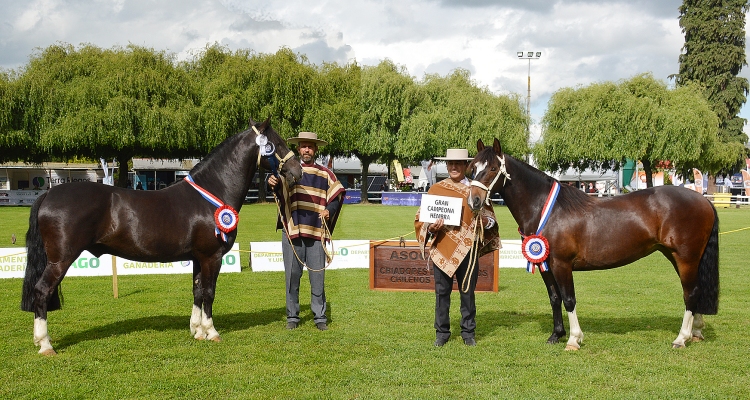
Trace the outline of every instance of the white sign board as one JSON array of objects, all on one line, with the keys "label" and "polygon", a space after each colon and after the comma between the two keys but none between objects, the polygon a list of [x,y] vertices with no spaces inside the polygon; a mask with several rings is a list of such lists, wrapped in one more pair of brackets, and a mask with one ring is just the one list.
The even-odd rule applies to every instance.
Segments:
[{"label": "white sign board", "polygon": [[[114,257],[118,275],[193,273],[191,261],[159,263],[149,263],[137,262],[118,257]],[[87,251],[84,251],[71,266],[65,276],[112,276],[112,256],[107,254],[97,258]],[[0,278],[23,278],[25,274],[27,255],[25,248],[0,248]],[[235,243],[232,248],[222,259],[221,273],[230,272],[241,272],[239,249],[239,244]]]},{"label": "white sign board", "polygon": [[423,194],[421,201],[419,222],[433,223],[441,217],[446,225],[456,226],[460,226],[461,222],[461,216],[464,199],[460,198]]},{"label": "white sign board", "polygon": [[499,268],[526,268],[527,264],[527,261],[523,255],[521,248],[522,240],[501,240],[502,247],[499,255]]},{"label": "white sign board", "polygon": [[[333,259],[327,269],[362,268],[369,268],[370,260],[369,241],[365,240],[334,240],[332,249],[330,243],[327,247],[327,251],[333,254]],[[277,271],[284,271],[281,241],[275,242],[250,242],[251,252],[250,258],[251,267],[254,272]]]}]

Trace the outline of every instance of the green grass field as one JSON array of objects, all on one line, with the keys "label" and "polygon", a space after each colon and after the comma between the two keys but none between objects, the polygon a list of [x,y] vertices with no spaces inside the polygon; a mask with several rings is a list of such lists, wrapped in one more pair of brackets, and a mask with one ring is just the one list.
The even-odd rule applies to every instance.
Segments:
[{"label": "green grass field", "polygon": [[[580,352],[564,352],[564,344],[546,345],[552,324],[549,303],[541,278],[516,269],[501,269],[499,293],[477,293],[477,347],[468,348],[460,339],[458,299],[455,294],[452,314],[454,337],[444,348],[433,348],[434,293],[369,291],[367,269],[327,271],[327,294],[331,318],[329,331],[319,333],[312,322],[306,276],[301,290],[302,326],[293,332],[285,330],[283,272],[225,274],[219,278],[213,319],[224,340],[219,344],[194,341],[187,330],[192,299],[190,278],[186,275],[120,276],[118,300],[113,298],[110,277],[70,277],[62,281],[66,307],[49,315],[49,331],[58,356],[41,357],[32,342],[33,315],[19,310],[21,279],[0,279],[0,311],[4,318],[0,348],[0,399],[31,398],[422,398],[750,398],[750,346],[745,335],[750,328],[750,277],[745,262],[750,231],[750,209],[720,209],[721,297],[719,315],[706,317],[705,340],[678,351],[669,348],[679,329],[684,309],[679,281],[667,259],[656,254],[625,267],[608,271],[576,273],[578,315],[585,337]],[[341,239],[385,239],[412,233],[415,208],[372,205],[346,205],[334,237]],[[241,212],[239,241],[245,250],[248,242],[280,239],[274,228],[275,205],[246,205]],[[20,207],[0,207],[0,247],[11,247],[10,234],[16,232],[18,248],[23,247],[29,209]],[[497,207],[502,239],[517,239],[516,226],[505,207]]]}]

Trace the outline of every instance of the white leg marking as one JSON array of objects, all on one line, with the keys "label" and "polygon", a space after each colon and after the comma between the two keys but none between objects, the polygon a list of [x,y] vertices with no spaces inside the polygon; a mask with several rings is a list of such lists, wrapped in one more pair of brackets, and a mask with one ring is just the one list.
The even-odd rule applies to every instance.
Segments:
[{"label": "white leg marking", "polygon": [[696,342],[704,340],[703,333],[702,335],[702,330],[705,326],[702,314],[697,314],[697,312],[694,316],[692,334],[692,341]]},{"label": "white leg marking", "polygon": [[679,333],[677,338],[673,342],[673,348],[685,348],[685,342],[692,339],[692,329],[693,325],[694,317],[691,311],[686,310],[683,319],[682,325]]},{"label": "white leg marking", "polygon": [[52,346],[51,345],[49,335],[48,337],[47,320],[40,318],[34,318],[34,328],[33,337],[35,345],[40,346],[39,354],[50,355],[56,354]]},{"label": "white leg marking", "polygon": [[201,326],[203,330],[206,334],[206,339],[214,341],[220,341],[219,333],[215,329],[213,323],[212,318],[208,318],[204,311],[202,314],[202,322]]},{"label": "white leg marking", "polygon": [[580,327],[577,316],[576,310],[575,308],[572,312],[568,312],[569,321],[570,329],[570,334],[569,339],[566,345],[566,350],[576,350],[580,349],[580,345],[582,342],[584,336]]},{"label": "white leg marking", "polygon": [[201,324],[202,312],[201,308],[197,307],[198,306],[193,305],[192,310],[190,321],[190,329],[191,335],[193,335],[195,339],[201,340],[205,338],[205,334],[202,329]]}]

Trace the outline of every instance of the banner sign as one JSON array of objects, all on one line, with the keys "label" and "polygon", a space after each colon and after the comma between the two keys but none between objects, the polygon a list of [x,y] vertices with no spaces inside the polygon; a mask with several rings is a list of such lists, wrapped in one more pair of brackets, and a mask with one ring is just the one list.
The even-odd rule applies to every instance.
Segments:
[{"label": "banner sign", "polygon": [[[119,275],[193,273],[192,261],[182,261],[162,263],[151,263],[137,262],[118,257],[113,258]],[[112,270],[113,256],[106,254],[97,258],[87,251],[84,251],[71,266],[65,276],[112,276]],[[25,248],[0,248],[0,278],[23,278],[25,274],[27,255]],[[232,248],[222,259],[221,273],[241,272],[239,251],[239,244],[235,243]]]},{"label": "banner sign", "polygon": [[[420,246],[416,240],[402,241],[371,242],[370,289],[379,290],[435,291],[434,272],[422,255]],[[494,252],[485,255],[479,259],[479,267],[476,292],[498,292],[498,251]],[[454,280],[453,290],[458,290],[458,281]]]},{"label": "banner sign", "polygon": [[[50,170],[49,183],[52,187],[60,184],[72,182],[80,182],[84,181],[97,182],[98,175],[95,170],[80,171],[66,170]],[[46,179],[48,177],[42,177]]]},{"label": "banner sign", "polygon": [[527,268],[527,261],[522,252],[522,240],[501,240],[502,247],[500,250],[500,266],[503,268]]},{"label": "banner sign", "polygon": [[346,190],[346,192],[344,198],[344,204],[357,204],[361,202],[361,192],[360,188],[355,190]]},{"label": "banner sign", "polygon": [[461,198],[423,194],[421,201],[419,222],[433,223],[441,217],[446,225],[457,226],[461,225],[461,212],[464,199]]},{"label": "banner sign", "polygon": [[[333,240],[333,249],[329,243],[326,251],[333,254],[333,259],[327,269],[362,268],[368,268],[370,263],[370,258],[369,241],[359,240]],[[253,272],[279,271],[284,271],[281,241],[277,242],[251,242],[250,245],[251,252],[250,259],[251,268]]]},{"label": "banner sign", "polygon": [[0,190],[0,205],[31,205],[46,191],[42,190]]}]

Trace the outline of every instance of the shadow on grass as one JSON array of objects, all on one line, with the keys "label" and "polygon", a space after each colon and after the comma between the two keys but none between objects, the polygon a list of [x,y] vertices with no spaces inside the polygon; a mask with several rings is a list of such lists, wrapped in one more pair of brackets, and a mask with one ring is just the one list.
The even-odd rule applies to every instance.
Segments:
[{"label": "shadow on grass", "polygon": [[[190,314],[181,316],[169,315],[151,316],[120,321],[74,333],[66,336],[56,341],[55,347],[60,350],[83,342],[148,330],[159,331],[183,330],[189,333],[189,326]],[[285,308],[274,308],[248,313],[214,314],[214,322],[218,331],[222,333],[245,330],[254,327],[282,321],[285,314]]]},{"label": "shadow on grass", "polygon": [[[584,333],[591,332],[617,334],[625,334],[640,331],[660,330],[677,334],[682,324],[682,318],[676,316],[650,315],[619,317],[615,315],[604,317],[588,317],[578,314],[579,322]],[[539,331],[548,335],[552,333],[553,323],[551,311],[547,313],[518,312],[514,311],[493,311],[478,311],[477,318],[481,325],[490,332],[494,332],[499,329],[512,331],[514,327],[524,324],[534,323],[539,326]],[[709,319],[707,316],[707,326],[703,329],[704,333],[712,334],[713,330]],[[567,333],[569,333],[569,324],[567,313],[563,311],[563,320]]]}]

